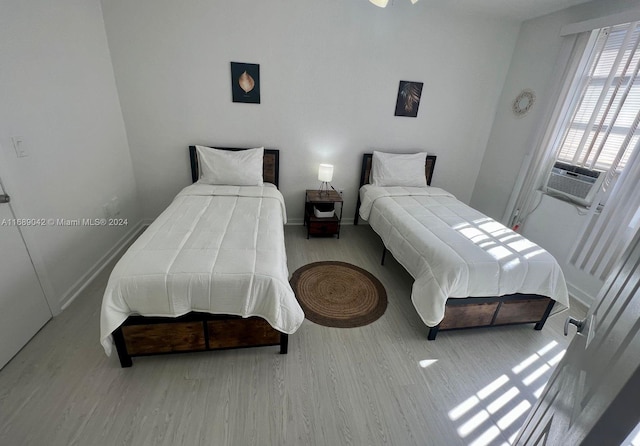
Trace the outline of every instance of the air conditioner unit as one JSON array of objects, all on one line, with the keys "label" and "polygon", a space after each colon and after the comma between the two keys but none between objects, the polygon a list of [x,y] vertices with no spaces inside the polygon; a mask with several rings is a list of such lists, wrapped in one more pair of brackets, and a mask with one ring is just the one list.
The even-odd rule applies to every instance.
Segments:
[{"label": "air conditioner unit", "polygon": [[561,162],[556,162],[553,167],[547,180],[544,190],[552,195],[557,194],[564,196],[575,202],[585,206],[590,206],[603,181],[605,176],[604,172],[592,170]]}]

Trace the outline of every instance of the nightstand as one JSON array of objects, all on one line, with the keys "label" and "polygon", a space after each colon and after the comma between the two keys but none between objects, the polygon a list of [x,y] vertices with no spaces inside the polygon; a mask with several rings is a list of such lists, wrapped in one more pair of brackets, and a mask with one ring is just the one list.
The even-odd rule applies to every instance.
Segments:
[{"label": "nightstand", "polygon": [[[307,227],[307,239],[310,235],[327,236],[337,235],[339,239],[343,204],[343,200],[340,194],[334,190],[325,191],[313,190],[306,190],[305,197],[305,208],[304,223]],[[324,217],[323,213],[329,213],[333,210],[333,215]],[[339,210],[335,208],[337,203],[339,203]]]}]

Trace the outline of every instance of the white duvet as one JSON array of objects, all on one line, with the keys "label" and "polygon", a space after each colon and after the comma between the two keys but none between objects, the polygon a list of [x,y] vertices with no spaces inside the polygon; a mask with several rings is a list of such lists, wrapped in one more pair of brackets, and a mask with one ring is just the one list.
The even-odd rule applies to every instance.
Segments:
[{"label": "white duvet", "polygon": [[289,334],[296,331],[304,319],[304,314],[289,284],[283,226],[287,222],[283,196],[273,185],[266,183],[262,186],[217,186],[196,183],[183,189],[169,206],[132,245],[116,265],[110,276],[103,299],[101,317],[101,342],[108,356],[112,350],[112,332],[131,315],[176,317],[192,311],[262,317],[278,330]]},{"label": "white duvet", "polygon": [[562,271],[553,256],[535,244],[497,222],[461,202],[444,190],[432,187],[380,187],[365,185],[360,190],[362,204],[359,212],[381,238],[385,246],[413,277],[412,302],[426,325],[435,326],[443,320],[447,298],[500,296],[516,293],[536,294],[550,297],[557,301],[553,312],[569,307],[567,287]]}]

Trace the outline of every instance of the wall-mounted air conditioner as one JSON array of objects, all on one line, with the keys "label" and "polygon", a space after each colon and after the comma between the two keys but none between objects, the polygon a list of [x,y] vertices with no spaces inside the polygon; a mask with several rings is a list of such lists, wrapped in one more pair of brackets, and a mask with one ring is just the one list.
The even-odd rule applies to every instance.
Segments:
[{"label": "wall-mounted air conditioner", "polygon": [[584,168],[561,162],[556,162],[547,180],[544,190],[553,196],[555,194],[564,196],[575,202],[585,206],[590,206],[603,181],[605,176],[604,172]]}]

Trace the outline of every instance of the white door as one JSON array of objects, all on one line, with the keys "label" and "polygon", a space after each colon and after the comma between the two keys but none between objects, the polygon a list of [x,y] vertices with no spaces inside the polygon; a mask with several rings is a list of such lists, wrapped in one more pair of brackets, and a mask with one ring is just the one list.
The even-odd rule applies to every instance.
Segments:
[{"label": "white door", "polygon": [[[599,445],[621,445],[640,420],[640,232],[634,238],[624,257],[624,261],[615,268],[599,294],[598,301],[589,312],[584,321],[577,321],[578,331],[562,360],[558,365],[539,400],[530,413],[515,443],[519,445]],[[568,329],[577,329],[572,324]]]},{"label": "white door", "polygon": [[19,229],[9,203],[4,203],[4,191],[0,182],[0,370],[23,347],[52,316]]}]

